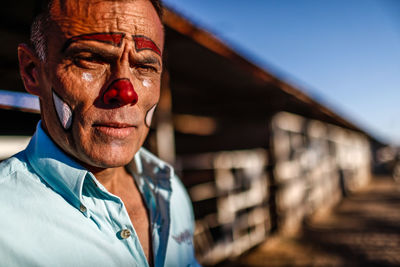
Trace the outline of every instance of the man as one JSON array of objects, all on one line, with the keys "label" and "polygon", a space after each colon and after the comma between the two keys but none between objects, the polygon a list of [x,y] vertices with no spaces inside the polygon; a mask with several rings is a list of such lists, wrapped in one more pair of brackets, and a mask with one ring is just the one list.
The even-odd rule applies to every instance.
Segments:
[{"label": "man", "polygon": [[123,0],[119,1],[93,0],[53,0],[43,14],[38,17],[32,28],[32,47],[22,44],[18,48],[21,76],[27,91],[39,97],[41,106],[41,121],[38,125],[36,132],[26,150],[0,164],[0,266],[197,266],[193,250],[193,217],[190,202],[183,187],[170,166],[161,161],[141,147],[148,132],[152,115],[159,99],[164,34],[160,16],[160,3],[155,0]]}]

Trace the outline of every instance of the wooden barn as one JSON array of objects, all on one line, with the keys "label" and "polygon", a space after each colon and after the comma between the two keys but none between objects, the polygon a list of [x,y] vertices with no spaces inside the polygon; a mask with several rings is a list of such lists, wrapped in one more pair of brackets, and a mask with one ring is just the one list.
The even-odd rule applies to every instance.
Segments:
[{"label": "wooden barn", "polygon": [[[253,64],[212,35],[197,27],[175,12],[165,8],[164,20],[166,31],[165,66],[161,91],[162,98],[158,108],[146,146],[152,151],[175,166],[192,199],[196,219],[195,246],[198,259],[202,264],[211,265],[230,257],[238,255],[267,239],[272,234],[290,234],[299,228],[304,218],[320,210],[328,209],[346,195],[366,184],[370,178],[373,149],[379,143],[367,133],[333,111],[319,103],[292,85]],[[17,44],[28,40],[30,23],[39,1],[8,2],[6,8],[1,9],[0,30],[3,37],[0,52],[0,116],[1,120],[0,141],[0,155],[2,159],[23,148],[34,131],[39,115],[37,99],[18,93],[24,91],[18,72],[16,50]]]}]

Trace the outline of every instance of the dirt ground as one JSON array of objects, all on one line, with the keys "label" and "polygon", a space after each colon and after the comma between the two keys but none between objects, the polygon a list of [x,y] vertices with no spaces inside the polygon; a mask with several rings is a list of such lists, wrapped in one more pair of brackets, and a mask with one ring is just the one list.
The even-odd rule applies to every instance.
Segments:
[{"label": "dirt ground", "polygon": [[219,267],[234,266],[238,267],[273,266],[382,266],[400,266],[400,184],[396,184],[390,177],[375,177],[370,184],[362,190],[347,197],[335,208],[331,212],[315,216],[305,223],[303,231],[291,238],[274,236],[270,238],[264,243],[236,259],[230,260],[218,265]]}]

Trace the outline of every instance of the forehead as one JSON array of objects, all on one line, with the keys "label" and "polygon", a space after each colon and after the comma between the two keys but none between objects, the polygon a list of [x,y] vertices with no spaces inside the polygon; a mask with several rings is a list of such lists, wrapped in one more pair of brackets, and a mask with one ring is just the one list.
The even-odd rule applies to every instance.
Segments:
[{"label": "forehead", "polygon": [[56,27],[52,30],[60,31],[66,39],[76,36],[90,33],[101,32],[123,32],[127,34],[138,35],[143,35],[154,40],[158,46],[162,47],[163,37],[163,31],[161,22],[154,8],[149,0],[125,0],[121,1],[89,0],[55,0],[51,8],[50,13],[51,19]]}]

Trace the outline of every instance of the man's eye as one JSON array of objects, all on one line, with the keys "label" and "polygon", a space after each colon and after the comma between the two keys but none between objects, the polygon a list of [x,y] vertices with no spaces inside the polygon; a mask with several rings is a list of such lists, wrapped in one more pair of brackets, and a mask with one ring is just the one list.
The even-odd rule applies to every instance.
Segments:
[{"label": "man's eye", "polygon": [[133,66],[135,67],[134,68],[142,72],[157,72],[158,70],[157,68],[151,65],[141,64],[137,64]]},{"label": "man's eye", "polygon": [[99,66],[100,65],[104,64],[104,61],[100,60],[98,57],[92,56],[77,56],[73,58],[74,64],[82,68],[95,68]]}]

